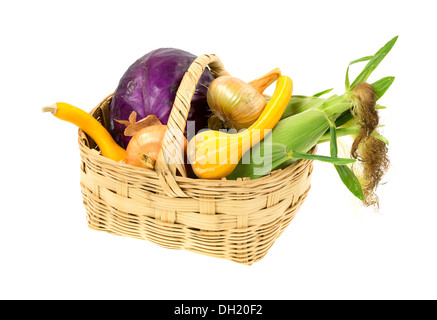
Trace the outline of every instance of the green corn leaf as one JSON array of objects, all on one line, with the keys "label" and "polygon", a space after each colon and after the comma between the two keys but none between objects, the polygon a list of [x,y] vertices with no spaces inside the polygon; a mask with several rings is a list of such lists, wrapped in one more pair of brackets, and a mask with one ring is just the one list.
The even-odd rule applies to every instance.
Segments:
[{"label": "green corn leaf", "polygon": [[338,153],[337,139],[336,128],[335,123],[330,122],[330,142],[331,140],[330,147],[330,153],[331,157],[337,157]]},{"label": "green corn leaf", "polygon": [[[351,135],[357,134],[360,132],[360,128],[358,125],[354,125],[354,126],[339,128],[336,129],[336,135],[337,137],[341,137]],[[328,142],[332,141],[331,140],[331,131],[330,129],[319,139],[318,144]]]},{"label": "green corn leaf", "polygon": [[345,124],[350,121],[353,117],[352,113],[348,110],[338,117],[335,122],[337,128]]},{"label": "green corn leaf", "polygon": [[349,71],[349,67],[351,66],[348,66],[347,69],[345,79],[345,90],[347,93],[350,89]]},{"label": "green corn leaf", "polygon": [[373,58],[375,57],[373,56],[367,56],[365,57],[364,57],[354,60],[350,62],[349,66],[357,63],[367,61],[372,59]]},{"label": "green corn leaf", "polygon": [[313,96],[294,95],[291,98],[284,112],[281,117],[281,120],[296,114],[301,113],[309,109],[320,107],[326,100],[326,99]]},{"label": "green corn leaf", "polygon": [[385,145],[386,143],[388,147],[389,143],[388,139],[383,136],[378,134],[374,132],[372,132],[372,136],[373,136],[378,139],[385,143]]},{"label": "green corn leaf", "polygon": [[347,68],[345,80],[345,87],[346,91],[349,91],[350,87],[349,74],[349,70],[350,66],[356,63],[360,62],[367,61],[373,58],[375,56],[367,56],[362,58],[361,58],[350,62]]},{"label": "green corn leaf", "polygon": [[[373,89],[374,88],[376,96],[376,100],[379,100],[383,95],[389,88],[393,82],[395,78],[393,77],[385,77],[373,83],[372,84]],[[380,105],[379,110],[381,107]]]},{"label": "green corn leaf", "polygon": [[349,101],[345,95],[339,95],[341,96],[335,95],[333,95],[326,99],[325,99],[324,103],[319,106],[318,109],[322,110],[329,115],[331,115],[331,111],[332,112],[339,109],[340,108],[341,110],[346,109],[346,110],[350,108],[352,106],[350,101]]},{"label": "green corn leaf", "polygon": [[397,40],[398,36],[397,36],[393,38],[382,47],[370,60],[361,72],[350,86],[350,89],[353,89],[357,84],[365,82],[385,57],[390,51],[394,45]]},{"label": "green corn leaf", "polygon": [[340,112],[351,107],[351,103],[349,102],[341,102],[343,103],[327,104],[323,107],[323,111],[331,118],[332,117],[334,117],[334,119],[342,115],[344,114]]},{"label": "green corn leaf", "polygon": [[313,97],[319,97],[328,93],[332,91],[334,89],[332,88],[330,89],[328,89],[320,92],[313,95]]},{"label": "green corn leaf", "polygon": [[[359,133],[361,129],[358,125],[355,125],[346,127],[338,128],[337,126],[336,133],[337,137],[341,137],[350,135],[354,135]],[[317,144],[328,142],[332,141],[331,140],[331,133],[329,129],[328,131],[330,132],[327,132],[318,140]],[[389,142],[387,138],[374,132],[372,132],[372,136],[382,141],[388,145],[389,145]]]},{"label": "green corn leaf", "polygon": [[348,166],[344,165],[335,165],[335,167],[341,179],[345,185],[352,193],[354,195],[359,199],[363,201],[365,200],[364,195],[361,184],[356,176]]},{"label": "green corn leaf", "polygon": [[[334,165],[340,177],[340,178],[346,187],[358,198],[364,202],[364,195],[361,184],[356,176],[348,166],[335,164]],[[330,123],[330,134],[331,142],[330,147],[331,157],[337,157],[338,152],[336,126],[335,128],[335,123]]]},{"label": "green corn leaf", "polygon": [[342,165],[352,163],[356,161],[355,159],[347,158],[341,158],[325,156],[309,154],[307,153],[303,153],[295,151],[292,151],[288,153],[290,158],[298,159],[315,160],[332,163],[333,164],[337,164]]}]

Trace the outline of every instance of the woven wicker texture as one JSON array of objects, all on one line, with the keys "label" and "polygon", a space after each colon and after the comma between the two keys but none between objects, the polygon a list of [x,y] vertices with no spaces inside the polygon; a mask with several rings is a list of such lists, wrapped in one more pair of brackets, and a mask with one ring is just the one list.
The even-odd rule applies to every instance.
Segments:
[{"label": "woven wicker texture", "polygon": [[[253,180],[243,178],[235,181],[223,179],[219,180],[191,179],[182,175],[176,175],[177,168],[162,163],[157,172],[113,161],[101,156],[94,142],[83,131],[79,130],[79,143],[81,159],[81,187],[89,228],[108,232],[112,234],[147,240],[166,248],[187,250],[244,264],[250,265],[264,257],[271,246],[289,224],[302,204],[309,190],[312,170],[312,161],[299,161],[283,170],[278,170],[265,177]],[[201,57],[200,67],[193,62],[196,75],[189,80],[193,91],[203,69],[208,63],[214,76],[226,74],[221,62],[213,55]],[[96,119],[107,128],[109,123],[108,112],[112,94],[101,102],[91,113]],[[185,107],[178,107],[177,112],[171,112],[180,118],[173,126],[169,120],[168,127],[177,126],[182,132],[186,118],[180,110],[190,106],[185,103]],[[179,90],[183,101],[189,100],[191,89],[184,89],[181,84]],[[170,132],[166,138],[173,139]]]},{"label": "woven wicker texture", "polygon": [[166,194],[173,197],[188,197],[180,188],[174,178],[178,172],[186,177],[182,147],[179,142],[179,149],[176,142],[182,140],[178,139],[183,135],[190,108],[190,104],[198,82],[207,65],[210,65],[210,69],[215,77],[230,75],[225,69],[220,59],[216,56],[212,54],[210,55],[203,55],[197,58],[191,65],[185,74],[179,86],[171,112],[168,120],[166,133],[163,139],[162,148],[160,153],[156,162],[156,171]]}]

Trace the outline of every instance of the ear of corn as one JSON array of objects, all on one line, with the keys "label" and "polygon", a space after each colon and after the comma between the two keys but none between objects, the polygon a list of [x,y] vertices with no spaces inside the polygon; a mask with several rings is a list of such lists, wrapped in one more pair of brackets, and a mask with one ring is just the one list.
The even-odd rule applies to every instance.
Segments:
[{"label": "ear of corn", "polygon": [[[245,154],[235,169],[227,178],[234,179],[241,177],[257,178],[267,174],[271,171],[287,167],[294,162],[300,159],[307,159],[325,161],[333,163],[343,183],[359,200],[364,200],[363,190],[359,181],[353,172],[347,165],[352,159],[342,159],[337,157],[337,136],[356,134],[361,130],[354,117],[353,106],[354,106],[352,89],[359,84],[365,82],[391,49],[398,38],[394,37],[375,54],[352,61],[347,67],[345,84],[346,88],[346,94],[340,96],[334,95],[328,98],[321,98],[321,96],[331,91],[331,88],[309,97],[305,96],[293,96],[290,101],[281,119],[273,129],[272,132]],[[385,77],[372,84],[377,100],[381,98],[394,81],[394,77]],[[330,157],[307,154],[316,144],[328,141],[331,143]],[[349,68],[352,64],[369,61],[351,85],[349,79]],[[372,132],[373,136],[388,144],[387,140],[376,132]]]},{"label": "ear of corn", "polygon": [[324,161],[335,163],[347,162],[349,163],[355,161],[350,159],[342,160],[336,157],[328,157],[306,154],[310,149],[314,147],[323,136],[330,126],[330,118],[343,113],[346,110],[351,107],[351,101],[347,102],[346,97],[342,96],[326,100],[323,105],[316,108],[312,108],[279,121],[270,134],[243,156],[239,163],[232,173],[226,178],[231,179],[235,179],[239,177],[249,177],[253,179],[263,176],[271,171],[285,167],[300,159],[308,159]]}]

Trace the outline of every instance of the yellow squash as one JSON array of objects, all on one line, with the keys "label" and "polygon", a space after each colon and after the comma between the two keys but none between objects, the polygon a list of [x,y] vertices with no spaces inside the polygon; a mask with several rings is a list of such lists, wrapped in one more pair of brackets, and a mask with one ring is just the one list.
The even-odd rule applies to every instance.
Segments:
[{"label": "yellow squash", "polygon": [[77,126],[90,136],[96,143],[104,156],[115,161],[125,160],[125,150],[117,144],[108,131],[93,117],[88,113],[70,104],[61,102],[57,102],[51,106],[42,108],[44,112],[51,112],[56,117],[60,119],[74,124]]},{"label": "yellow squash", "polygon": [[221,131],[212,130],[200,132],[190,141],[188,155],[192,165],[193,170],[197,177],[208,179],[218,179],[228,176],[234,169],[245,152],[264,138],[276,124],[280,119],[291,97],[293,88],[293,81],[287,76],[280,76],[277,81],[275,90],[272,97],[255,123],[254,123],[246,130],[236,133],[228,133]]}]

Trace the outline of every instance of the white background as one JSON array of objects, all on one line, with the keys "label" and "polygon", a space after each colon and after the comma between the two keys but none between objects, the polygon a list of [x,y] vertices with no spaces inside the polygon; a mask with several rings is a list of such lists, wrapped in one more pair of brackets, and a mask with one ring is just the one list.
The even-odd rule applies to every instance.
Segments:
[{"label": "white background", "polygon": [[[437,115],[436,92],[436,29],[433,1],[309,1],[90,1],[27,1],[1,2],[0,9],[1,50],[0,77],[2,119],[0,246],[0,299],[10,299],[437,299],[437,236],[435,127]],[[294,80],[294,94],[310,95],[328,88],[339,94],[343,93],[345,69],[350,61],[374,53],[396,34],[399,41],[369,80],[374,81],[384,76],[396,76],[395,83],[379,102],[389,108],[382,111],[383,133],[390,141],[391,168],[378,191],[380,198],[380,211],[361,207],[348,194],[331,164],[316,163],[309,196],[295,218],[264,259],[250,267],[185,251],[169,250],[145,241],[115,236],[88,229],[79,184],[79,154],[76,128],[41,112],[41,107],[63,100],[89,111],[115,88],[127,67],[143,54],[160,47],[180,48],[196,54],[216,53],[234,76],[249,81],[277,66]],[[327,146],[321,146],[318,153],[327,154]],[[351,78],[363,65],[351,69]]]}]

